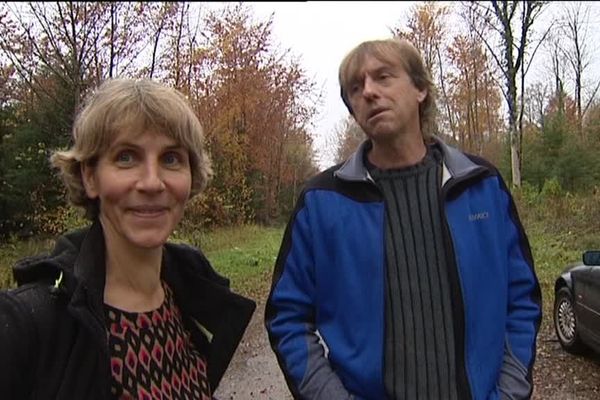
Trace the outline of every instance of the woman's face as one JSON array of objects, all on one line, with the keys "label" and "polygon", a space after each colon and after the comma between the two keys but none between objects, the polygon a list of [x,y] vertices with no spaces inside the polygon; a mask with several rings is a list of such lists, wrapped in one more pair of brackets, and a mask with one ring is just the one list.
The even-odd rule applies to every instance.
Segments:
[{"label": "woman's face", "polygon": [[113,142],[100,158],[95,166],[82,166],[82,174],[87,196],[93,199],[99,199],[100,209],[99,217],[109,246],[117,245],[120,249],[133,248],[155,248],[163,245],[183,215],[184,207],[190,195],[192,178],[188,151],[167,135],[153,132],[133,133],[125,131],[118,134]]}]

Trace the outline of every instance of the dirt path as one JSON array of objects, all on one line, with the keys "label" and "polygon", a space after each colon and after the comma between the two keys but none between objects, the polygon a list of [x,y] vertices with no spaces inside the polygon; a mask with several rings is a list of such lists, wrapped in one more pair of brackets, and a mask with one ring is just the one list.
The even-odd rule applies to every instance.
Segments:
[{"label": "dirt path", "polygon": [[[218,400],[262,400],[288,400],[292,398],[289,393],[282,374],[278,366],[274,355],[270,348],[263,324],[264,305],[259,303],[257,309],[242,341],[215,395]],[[532,400],[583,400],[600,399],[600,354],[587,357],[573,356],[565,352],[560,346],[546,315],[538,339],[538,349],[534,374],[535,390]]]},{"label": "dirt path", "polygon": [[575,400],[600,399],[600,355],[594,354],[587,356],[573,356],[563,350],[550,323],[544,315],[545,320],[538,337],[538,345],[534,375],[535,390],[533,400]]},{"label": "dirt path", "polygon": [[264,304],[259,303],[248,328],[232,361],[215,394],[216,398],[220,400],[249,400],[253,399],[278,400],[287,400],[292,398],[287,388],[283,375],[280,370],[273,352],[270,347],[263,322],[264,318]]}]

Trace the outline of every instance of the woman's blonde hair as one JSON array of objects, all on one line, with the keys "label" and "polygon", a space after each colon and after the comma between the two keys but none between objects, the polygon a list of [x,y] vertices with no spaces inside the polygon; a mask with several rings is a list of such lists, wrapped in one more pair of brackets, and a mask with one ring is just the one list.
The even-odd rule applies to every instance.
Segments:
[{"label": "woman's blonde hair", "polygon": [[166,134],[186,149],[189,154],[192,178],[191,196],[198,194],[204,189],[212,174],[210,160],[204,149],[204,137],[203,128],[187,100],[179,91],[148,79],[110,79],[101,84],[89,97],[75,120],[73,128],[73,146],[68,150],[54,152],[50,158],[52,165],[57,168],[66,187],[69,201],[74,205],[83,207],[86,211],[86,216],[91,219],[97,217],[99,210],[97,199],[90,199],[86,194],[81,173],[81,165],[94,166],[103,153],[107,150],[117,134],[124,131],[139,132],[152,131]]},{"label": "woman's blonde hair", "polygon": [[350,113],[354,114],[347,94],[351,84],[355,81],[364,61],[367,56],[371,56],[387,64],[394,66],[400,66],[408,75],[417,89],[427,91],[427,95],[419,107],[419,113],[421,130],[425,139],[429,138],[435,131],[436,97],[435,88],[428,70],[419,52],[409,41],[399,38],[367,41],[360,44],[348,53],[340,64],[338,77],[341,91],[341,96]]}]

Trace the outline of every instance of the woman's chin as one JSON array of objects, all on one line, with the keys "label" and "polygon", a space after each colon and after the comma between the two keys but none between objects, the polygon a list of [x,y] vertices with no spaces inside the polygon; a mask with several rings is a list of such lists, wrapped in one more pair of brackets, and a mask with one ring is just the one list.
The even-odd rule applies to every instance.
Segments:
[{"label": "woman's chin", "polygon": [[135,247],[149,250],[162,247],[167,241],[169,235],[162,233],[157,233],[155,234],[150,234],[134,235],[130,238],[129,242]]}]

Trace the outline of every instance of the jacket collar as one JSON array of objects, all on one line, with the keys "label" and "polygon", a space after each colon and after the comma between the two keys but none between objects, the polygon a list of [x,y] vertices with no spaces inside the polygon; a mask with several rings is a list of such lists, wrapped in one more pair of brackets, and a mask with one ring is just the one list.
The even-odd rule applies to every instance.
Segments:
[{"label": "jacket collar", "polygon": [[81,230],[70,235],[71,239],[79,243],[79,250],[73,264],[73,282],[65,282],[67,291],[75,287],[71,298],[70,307],[76,307],[89,308],[99,321],[103,321],[104,305],[104,292],[106,268],[105,261],[106,257],[105,250],[105,241],[102,227],[100,222],[96,219],[88,229]]},{"label": "jacket collar", "polygon": [[[165,243],[161,276],[172,289],[177,304],[184,314],[184,323],[197,343],[207,340],[211,343],[207,354],[209,365],[208,375],[212,387],[217,387],[242,337],[256,307],[254,302],[231,291],[228,280],[217,273],[199,250],[187,245]],[[96,220],[91,226],[71,232],[59,238],[54,250],[50,256],[27,258],[15,266],[14,273],[19,285],[31,282],[60,282],[55,293],[68,299],[68,312],[86,327],[98,342],[101,350],[107,355],[106,333],[103,298],[105,282],[105,242],[101,224]],[[204,335],[208,339],[199,339],[199,335]]]},{"label": "jacket collar", "polygon": [[[208,372],[208,377],[212,387],[217,387],[242,337],[254,311],[256,306],[254,302],[231,291],[228,279],[221,276],[211,267],[208,261],[201,252],[187,245],[167,243],[164,250],[164,261],[161,273],[163,278],[172,289],[176,301],[183,314],[187,316],[184,321],[193,338],[196,338],[196,343],[207,340],[210,344],[207,353],[209,367]],[[198,338],[199,331],[203,338]]]},{"label": "jacket collar", "polygon": [[70,235],[71,239],[80,243],[78,253],[73,265],[73,274],[76,280],[102,299],[103,296],[103,290],[105,283],[105,276],[106,270],[105,261],[106,257],[105,250],[105,243],[103,231],[100,221],[96,219],[87,230],[83,230]]},{"label": "jacket collar", "polygon": [[[473,162],[463,153],[457,149],[446,144],[438,136],[433,136],[432,139],[434,143],[438,145],[442,152],[443,156],[443,184],[452,179],[461,179],[474,173],[479,170],[483,170],[486,168]],[[371,144],[369,139],[363,141],[356,151],[352,155],[334,174],[338,178],[348,181],[373,181],[363,161],[364,152],[371,148]]]},{"label": "jacket collar", "polygon": [[103,232],[99,221],[94,221],[91,226],[72,231],[59,237],[50,255],[37,255],[25,258],[19,261],[13,269],[13,273],[19,286],[34,282],[47,282],[51,284],[60,279],[60,289],[71,294],[81,282],[87,287],[94,288],[103,288],[105,269],[104,263],[105,259],[105,250]]}]

